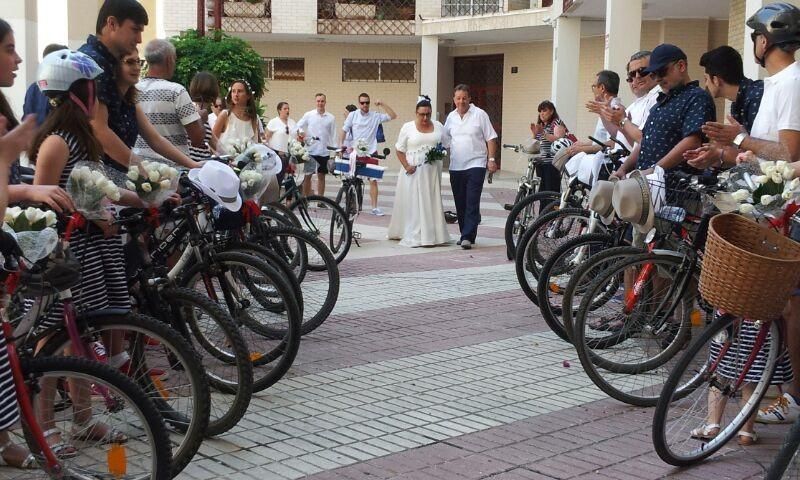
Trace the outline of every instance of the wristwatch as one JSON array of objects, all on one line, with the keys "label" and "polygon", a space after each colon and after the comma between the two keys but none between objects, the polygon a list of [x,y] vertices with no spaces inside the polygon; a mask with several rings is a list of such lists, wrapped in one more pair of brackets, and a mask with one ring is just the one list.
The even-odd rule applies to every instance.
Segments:
[{"label": "wristwatch", "polygon": [[737,147],[740,147],[741,144],[748,135],[748,134],[744,132],[740,132],[733,140],[733,144]]},{"label": "wristwatch", "polygon": [[495,158],[489,158],[488,161],[493,163],[495,162]]},{"label": "wristwatch", "polygon": [[627,122],[627,118],[623,117],[618,124],[619,128],[624,128],[624,127]]}]

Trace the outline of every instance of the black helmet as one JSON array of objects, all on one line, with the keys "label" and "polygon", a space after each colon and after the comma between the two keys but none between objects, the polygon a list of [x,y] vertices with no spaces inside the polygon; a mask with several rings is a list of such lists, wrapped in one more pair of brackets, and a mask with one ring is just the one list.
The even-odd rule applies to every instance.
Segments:
[{"label": "black helmet", "polygon": [[764,35],[767,39],[768,43],[768,47],[792,44],[800,45],[800,9],[792,4],[781,2],[767,5],[758,10],[745,24],[757,33]]}]

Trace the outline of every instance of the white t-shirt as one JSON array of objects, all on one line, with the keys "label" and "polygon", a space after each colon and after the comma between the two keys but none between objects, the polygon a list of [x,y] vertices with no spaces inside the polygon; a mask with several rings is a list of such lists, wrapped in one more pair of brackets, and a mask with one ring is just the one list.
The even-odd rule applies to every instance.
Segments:
[{"label": "white t-shirt", "polygon": [[[189,141],[186,131],[185,126],[200,119],[197,109],[185,88],[180,84],[157,78],[144,78],[136,86],[138,92],[138,105],[147,116],[150,122],[159,134],[185,154],[189,154]],[[165,160],[160,155],[153,151],[144,139],[140,135],[136,141],[135,148],[139,149],[141,157]]]},{"label": "white t-shirt", "polygon": [[471,103],[463,119],[456,109],[449,114],[444,125],[445,135],[450,138],[450,170],[459,171],[479,167],[486,167],[488,154],[487,141],[498,138],[487,113]]},{"label": "white t-shirt", "polygon": [[[610,139],[610,135],[608,131],[603,124],[602,119],[598,119],[594,133],[593,132],[593,137],[602,142],[606,142]],[[595,146],[594,142],[592,142]]]},{"label": "white t-shirt", "polygon": [[377,151],[377,140],[376,138],[378,127],[382,123],[390,121],[391,117],[388,114],[374,111],[369,111],[366,115],[359,109],[350,113],[344,123],[343,130],[352,134],[352,146],[355,146],[358,140],[363,139],[368,143],[368,149],[370,153]]},{"label": "white t-shirt", "polygon": [[313,143],[309,148],[309,154],[317,156],[329,156],[327,146],[336,146],[337,139],[336,138],[335,119],[334,115],[329,112],[320,115],[316,109],[305,113],[297,123],[297,129],[301,129],[305,131],[307,137],[317,137],[319,140]]},{"label": "white t-shirt", "polygon": [[[268,122],[267,126],[267,130],[273,133],[267,145],[273,150],[283,152],[288,152],[288,143],[290,138],[295,138],[297,133],[297,126],[295,121],[289,118],[285,124],[279,117],[275,117]],[[288,126],[288,134],[287,131],[287,124]]]},{"label": "white t-shirt", "polygon": [[777,142],[779,138],[779,131],[784,130],[800,131],[800,64],[796,62],[776,74],[764,79],[764,91],[758,112],[753,124],[751,135],[755,138]]}]

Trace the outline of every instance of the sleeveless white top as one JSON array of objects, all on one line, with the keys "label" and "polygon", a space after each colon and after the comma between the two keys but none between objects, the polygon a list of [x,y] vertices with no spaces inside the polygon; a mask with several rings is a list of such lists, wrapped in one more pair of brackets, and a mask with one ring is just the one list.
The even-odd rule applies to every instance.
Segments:
[{"label": "sleeveless white top", "polygon": [[224,151],[229,154],[235,154],[235,152],[229,151],[228,144],[231,140],[244,140],[246,139],[254,143],[258,143],[258,138],[253,129],[253,121],[246,121],[239,119],[236,115],[229,111],[228,115],[226,128],[219,138],[219,149]]}]

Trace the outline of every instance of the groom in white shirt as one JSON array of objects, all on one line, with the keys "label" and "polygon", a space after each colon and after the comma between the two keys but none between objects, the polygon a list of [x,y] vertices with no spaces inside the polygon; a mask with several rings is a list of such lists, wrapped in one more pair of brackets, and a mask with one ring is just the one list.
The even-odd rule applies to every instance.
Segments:
[{"label": "groom in white shirt", "polygon": [[471,249],[476,240],[478,223],[480,223],[480,198],[487,169],[492,173],[499,169],[495,160],[497,148],[497,135],[486,112],[472,104],[468,85],[460,84],[454,88],[454,102],[456,109],[449,114],[444,125],[444,133],[450,137],[450,164],[449,168],[450,180],[455,202],[459,227],[461,235],[458,244],[465,250]]}]

